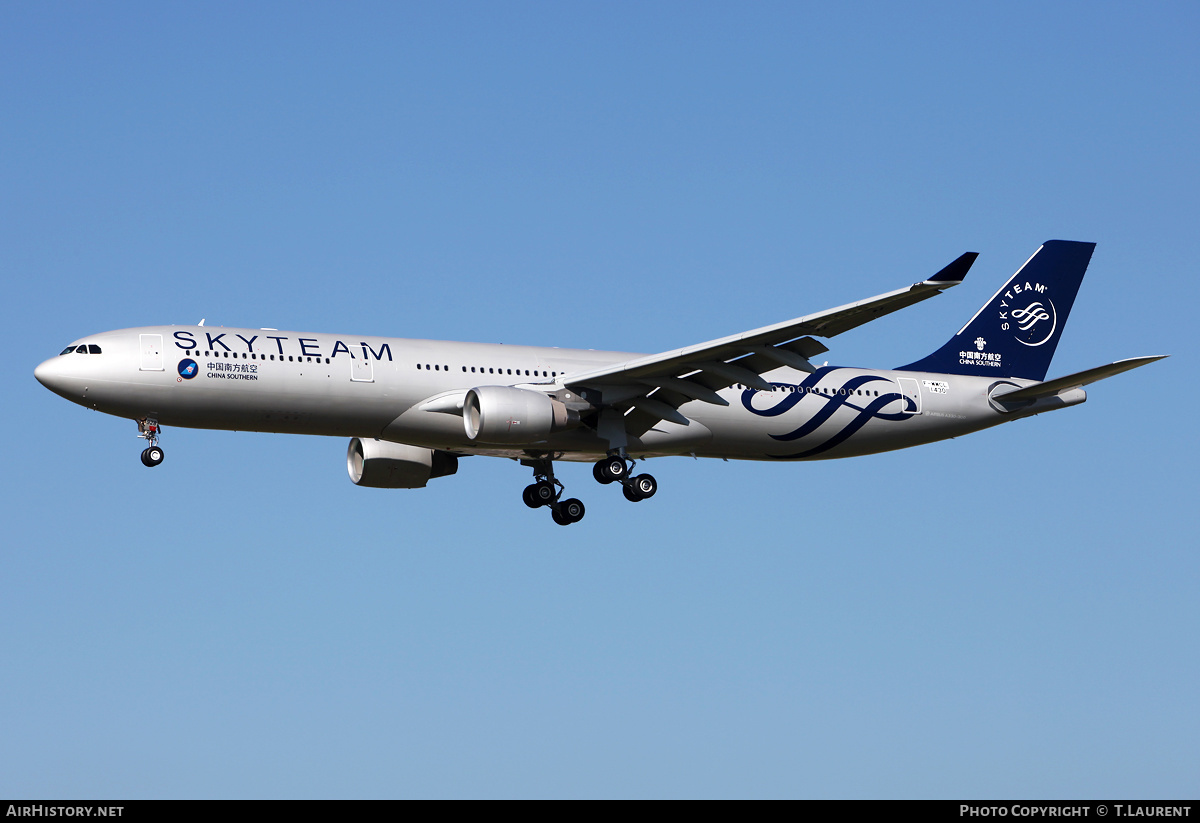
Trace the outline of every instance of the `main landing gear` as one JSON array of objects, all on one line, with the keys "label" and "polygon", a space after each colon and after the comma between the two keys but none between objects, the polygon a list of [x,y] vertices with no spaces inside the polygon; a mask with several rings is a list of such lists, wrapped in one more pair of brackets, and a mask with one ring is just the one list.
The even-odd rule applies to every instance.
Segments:
[{"label": "main landing gear", "polygon": [[523,490],[524,503],[531,508],[548,506],[551,510],[554,523],[565,526],[582,520],[585,513],[585,507],[581,500],[573,498],[562,500],[562,495],[565,490],[562,484],[554,478],[552,460],[547,458],[521,462],[532,467],[534,472],[535,482]]},{"label": "main landing gear", "polygon": [[[563,526],[580,521],[585,513],[585,505],[576,498],[562,499],[565,490],[563,486],[554,476],[552,459],[548,457],[540,457],[520,461],[533,469],[535,482],[524,489],[522,496],[524,503],[531,508],[550,507],[553,521]],[[628,459],[622,454],[614,453],[593,465],[593,477],[602,484],[620,483],[625,498],[633,503],[653,497],[657,490],[657,482],[651,474],[632,475],[631,471],[634,461]]]},{"label": "main landing gear", "polygon": [[657,482],[651,474],[632,475],[633,460],[628,460],[620,454],[611,454],[593,466],[593,476],[600,484],[621,483],[624,496],[631,502],[638,502],[652,497],[657,492]]},{"label": "main landing gear", "polygon": [[157,445],[160,430],[156,419],[145,418],[137,420],[139,432],[138,437],[147,440],[150,445],[141,452],[141,462],[148,467],[158,466],[163,460],[165,455],[163,449]]}]

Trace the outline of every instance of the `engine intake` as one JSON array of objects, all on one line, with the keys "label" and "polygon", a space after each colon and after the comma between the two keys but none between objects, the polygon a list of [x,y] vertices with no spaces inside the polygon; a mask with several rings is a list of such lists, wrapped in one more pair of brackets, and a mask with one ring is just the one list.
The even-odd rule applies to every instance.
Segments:
[{"label": "engine intake", "polygon": [[347,454],[347,466],[350,479],[358,486],[378,488],[424,488],[429,479],[456,474],[458,467],[458,457],[447,452],[374,439],[351,438]]},{"label": "engine intake", "polygon": [[540,392],[506,386],[482,386],[469,390],[464,401],[463,414],[465,432],[469,440],[492,444],[528,444],[543,440],[553,432],[574,428],[580,425],[579,412],[567,408],[562,402]]}]

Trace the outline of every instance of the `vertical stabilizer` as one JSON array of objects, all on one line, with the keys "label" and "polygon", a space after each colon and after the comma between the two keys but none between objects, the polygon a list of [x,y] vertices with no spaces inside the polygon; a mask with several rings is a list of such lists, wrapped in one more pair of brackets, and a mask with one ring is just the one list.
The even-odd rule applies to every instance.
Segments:
[{"label": "vertical stabilizer", "polygon": [[898,368],[902,370],[968,375],[1016,377],[1043,381],[1095,247],[1094,243],[1051,240],[1043,244],[1015,275],[989,300],[961,330],[937,351],[921,360]]}]

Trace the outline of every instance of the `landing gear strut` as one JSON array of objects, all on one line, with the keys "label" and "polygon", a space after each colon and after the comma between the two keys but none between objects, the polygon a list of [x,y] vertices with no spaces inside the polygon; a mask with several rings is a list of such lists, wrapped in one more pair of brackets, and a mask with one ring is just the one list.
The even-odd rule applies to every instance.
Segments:
[{"label": "landing gear strut", "polygon": [[554,477],[552,459],[547,457],[530,460],[522,460],[523,464],[532,467],[536,481],[524,489],[522,496],[525,504],[531,508],[550,507],[554,522],[564,526],[580,521],[584,517],[585,507],[581,500],[573,498],[564,500],[560,499],[566,488]]},{"label": "landing gear strut", "polygon": [[593,465],[593,477],[602,484],[621,482],[623,495],[633,503],[652,497],[657,491],[657,482],[651,474],[632,475],[633,461],[618,453],[610,453],[606,458]]},{"label": "landing gear strut", "polygon": [[158,466],[163,460],[165,455],[163,449],[157,445],[160,430],[156,419],[150,418],[138,419],[139,432],[138,437],[147,440],[149,445],[141,454],[141,462],[148,467]]}]

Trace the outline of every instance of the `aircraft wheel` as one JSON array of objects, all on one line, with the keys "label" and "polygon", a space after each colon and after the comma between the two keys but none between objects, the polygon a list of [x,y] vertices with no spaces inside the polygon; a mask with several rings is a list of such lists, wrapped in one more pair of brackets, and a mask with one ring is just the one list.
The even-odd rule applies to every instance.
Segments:
[{"label": "aircraft wheel", "polygon": [[585,505],[578,499],[573,498],[567,500],[560,504],[559,510],[570,523],[578,522],[583,519],[585,512]]},{"label": "aircraft wheel", "polygon": [[141,460],[144,465],[148,467],[154,467],[159,465],[164,459],[164,453],[162,449],[156,446],[150,446],[141,453]]},{"label": "aircraft wheel", "polygon": [[532,500],[536,501],[537,506],[542,506],[552,504],[556,498],[555,489],[553,483],[543,480],[532,485],[530,496]]},{"label": "aircraft wheel", "polygon": [[593,475],[595,480],[601,484],[608,484],[613,482],[613,478],[608,475],[607,470],[607,461],[599,461],[593,465]]},{"label": "aircraft wheel", "polygon": [[569,519],[561,509],[555,508],[557,509],[552,510],[552,520],[559,525],[563,526],[570,525],[573,521]]},{"label": "aircraft wheel", "polygon": [[536,484],[527,486],[523,491],[522,496],[523,502],[529,507],[535,509],[543,505],[535,496],[536,488]]},{"label": "aircraft wheel", "polygon": [[657,483],[654,477],[648,474],[644,474],[632,478],[632,485],[639,500],[647,499],[653,496],[657,490]]},{"label": "aircraft wheel", "polygon": [[636,490],[630,485],[622,485],[622,493],[626,499],[632,502],[639,502],[642,498],[638,496]]},{"label": "aircraft wheel", "polygon": [[625,479],[629,471],[628,466],[624,459],[614,456],[601,461],[597,463],[594,469],[594,476],[602,483],[610,483],[616,481],[620,481]]}]

